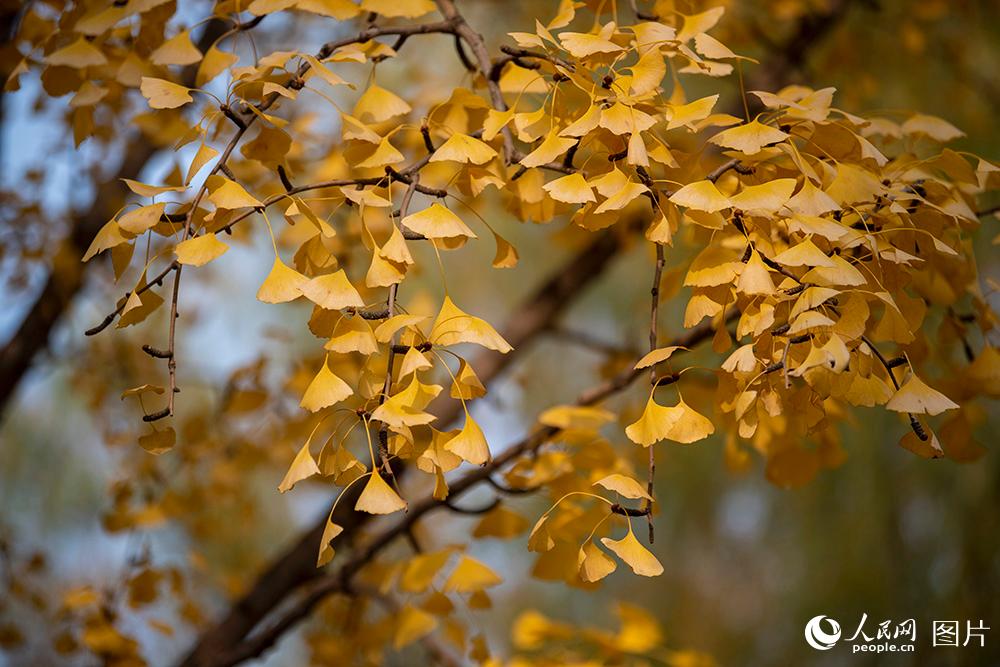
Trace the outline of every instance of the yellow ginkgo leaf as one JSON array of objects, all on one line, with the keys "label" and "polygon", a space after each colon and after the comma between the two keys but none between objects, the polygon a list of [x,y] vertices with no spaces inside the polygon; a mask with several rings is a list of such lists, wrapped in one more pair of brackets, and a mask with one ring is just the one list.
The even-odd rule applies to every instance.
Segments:
[{"label": "yellow ginkgo leaf", "polygon": [[737,290],[747,295],[769,295],[775,293],[775,287],[769,271],[758,252],[754,250],[740,274],[736,284]]},{"label": "yellow ginkgo leaf", "polygon": [[322,366],[307,388],[299,405],[309,411],[314,412],[342,401],[352,395],[353,391],[350,386],[330,370],[326,359],[324,359]]},{"label": "yellow ginkgo leaf", "polygon": [[708,117],[711,113],[714,106],[718,100],[719,95],[717,94],[696,100],[686,104],[675,106],[671,105],[667,114],[668,122],[667,129],[669,130],[684,126],[693,128],[696,123]]},{"label": "yellow ginkgo leaf", "polygon": [[355,506],[355,511],[362,511],[374,514],[390,514],[405,509],[407,504],[388,484],[377,472],[373,472],[358,499]]},{"label": "yellow ginkgo leaf", "polygon": [[613,491],[626,498],[635,499],[642,498],[652,500],[644,486],[634,479],[622,474],[614,473],[594,482],[593,486],[601,486],[610,491]]},{"label": "yellow ginkgo leaf", "polygon": [[260,287],[256,295],[258,300],[267,303],[281,303],[291,301],[302,295],[303,288],[308,280],[306,277],[284,264],[280,258],[276,256],[270,272]]},{"label": "yellow ginkgo leaf", "polygon": [[486,513],[476,525],[473,531],[473,537],[491,537],[501,539],[509,539],[521,534],[529,527],[528,521],[521,515],[501,504]]},{"label": "yellow ginkgo leaf", "polygon": [[168,427],[160,430],[155,430],[138,438],[139,445],[147,452],[155,456],[159,456],[173,449],[176,441],[176,435],[175,431],[172,427]]},{"label": "yellow ginkgo leaf", "polygon": [[150,54],[150,59],[154,64],[163,66],[170,65],[188,65],[199,62],[202,58],[202,54],[195,46],[191,40],[189,31],[183,31],[162,44]]},{"label": "yellow ginkgo leaf", "polygon": [[546,183],[542,188],[554,199],[561,202],[576,204],[581,204],[589,202],[596,202],[596,197],[592,189],[582,174],[576,172]]},{"label": "yellow ginkgo leaf", "polygon": [[383,122],[397,116],[409,113],[411,107],[407,102],[390,91],[375,84],[368,87],[356,104],[353,111],[355,117],[373,122]]},{"label": "yellow ginkgo leaf", "polygon": [[634,95],[641,97],[658,89],[666,73],[666,66],[662,53],[657,49],[650,49],[641,55],[637,62],[630,68],[632,73],[631,90]]},{"label": "yellow ginkgo leaf", "polygon": [[142,197],[154,197],[169,192],[182,192],[187,189],[186,186],[158,186],[140,182],[132,179],[123,178],[121,179],[132,192]]},{"label": "yellow ginkgo leaf", "polygon": [[360,308],[364,306],[364,302],[360,295],[350,282],[345,272],[341,269],[333,273],[315,277],[301,285],[301,292],[308,299],[322,308],[330,310],[338,310],[349,307]]},{"label": "yellow ginkgo leaf", "polygon": [[324,346],[326,350],[339,353],[357,352],[366,355],[371,355],[378,351],[378,344],[369,323],[361,317],[342,317],[337,323],[330,339]]},{"label": "yellow ginkgo leaf", "polygon": [[620,210],[642,194],[648,191],[648,187],[640,183],[629,181],[598,206],[594,212],[595,215],[610,211]]},{"label": "yellow ginkgo leaf", "polygon": [[481,140],[465,134],[455,133],[444,142],[432,155],[430,159],[431,162],[446,161],[452,161],[467,164],[483,165],[497,156],[496,150]]},{"label": "yellow ginkgo leaf", "polygon": [[387,319],[377,326],[374,333],[377,340],[382,343],[388,343],[397,332],[404,328],[411,328],[415,330],[416,325],[425,320],[426,316],[402,313],[393,316]]},{"label": "yellow ginkgo leaf", "polygon": [[588,33],[568,32],[561,32],[559,38],[563,47],[576,58],[584,58],[599,53],[616,53],[622,50],[622,47],[598,35]]},{"label": "yellow ginkgo leaf", "polygon": [[464,359],[460,359],[460,366],[458,371],[455,375],[455,381],[453,382],[449,393],[452,398],[470,400],[486,395],[487,391],[470,365]]},{"label": "yellow ginkgo leaf", "polygon": [[357,167],[362,169],[379,168],[389,165],[396,164],[404,160],[404,156],[390,142],[388,136],[382,139],[373,153],[363,160],[357,163]]},{"label": "yellow ginkgo leaf", "polygon": [[215,259],[228,251],[229,246],[219,240],[214,232],[209,233],[182,241],[176,246],[175,253],[179,263],[188,265],[201,266]]},{"label": "yellow ginkgo leaf", "polygon": [[688,208],[711,213],[731,207],[729,199],[721,193],[713,182],[704,180],[686,185],[672,195],[669,199],[674,204]]},{"label": "yellow ginkgo leaf", "polygon": [[99,66],[107,64],[108,60],[101,50],[90,41],[81,36],[75,42],[55,51],[44,58],[46,64],[54,66],[63,66],[80,69],[92,66]]},{"label": "yellow ginkgo leaf", "polygon": [[431,206],[416,213],[411,214],[402,219],[401,224],[411,230],[431,239],[443,239],[460,237],[477,238],[476,234],[452,211],[439,203],[435,202]]},{"label": "yellow ginkgo leaf", "polygon": [[817,266],[834,268],[836,265],[832,259],[824,252],[815,245],[809,238],[794,246],[783,251],[774,257],[774,261],[785,266],[808,266],[817,267]]},{"label": "yellow ginkgo leaf", "polygon": [[438,573],[445,565],[453,552],[450,548],[443,550],[419,554],[410,559],[403,571],[399,582],[400,590],[407,593],[422,593],[430,587]]},{"label": "yellow ginkgo leaf", "polygon": [[482,465],[488,462],[491,457],[489,448],[484,433],[471,416],[467,415],[462,429],[456,436],[447,442],[445,446],[446,450],[458,455],[464,460],[475,465]]},{"label": "yellow ginkgo leaf", "polygon": [[650,577],[658,576],[664,572],[663,567],[653,554],[641,545],[629,526],[628,534],[620,540],[616,540],[606,537],[601,539],[602,544],[612,551],[638,575]]},{"label": "yellow ginkgo leaf", "polygon": [[666,434],[666,439],[683,444],[689,444],[703,439],[714,433],[715,429],[711,421],[690,407],[681,399],[677,405],[670,409],[675,412],[676,418],[671,421]]},{"label": "yellow ginkgo leaf", "polygon": [[561,137],[556,130],[552,130],[546,137],[533,151],[521,159],[520,163],[526,167],[538,167],[553,161],[578,142],[573,137]]},{"label": "yellow ginkgo leaf", "polygon": [[436,5],[430,0],[362,0],[361,5],[362,10],[376,13],[389,18],[417,18],[433,11]]},{"label": "yellow ginkgo leaf", "polygon": [[396,622],[396,628],[393,640],[393,645],[396,650],[401,649],[433,632],[437,627],[439,622],[435,616],[419,608],[406,604],[397,615]]},{"label": "yellow ginkgo leaf", "polygon": [[391,396],[372,412],[372,420],[381,421],[392,427],[399,428],[429,424],[435,420],[435,416],[423,411],[431,401],[438,395],[443,388],[438,385],[426,385],[420,382],[416,375],[413,375],[410,382],[405,389]]},{"label": "yellow ginkgo leaf", "polygon": [[248,193],[241,185],[227,178],[215,175],[211,177],[209,200],[219,209],[237,209],[247,207],[262,207],[261,202]]},{"label": "yellow ginkgo leaf", "polygon": [[661,440],[665,439],[673,422],[679,415],[671,409],[660,405],[655,402],[651,395],[639,420],[628,426],[625,431],[628,438],[637,444],[648,447]]},{"label": "yellow ginkgo leaf", "polygon": [[201,144],[196,154],[190,164],[184,180],[185,184],[189,184],[201,169],[213,158],[218,155],[218,151],[207,144]]},{"label": "yellow ginkgo leaf", "polygon": [[429,340],[436,345],[445,346],[461,343],[474,343],[493,350],[503,353],[509,352],[513,349],[492,326],[483,320],[465,313],[454,304],[450,297],[446,295],[441,309],[433,325]]},{"label": "yellow ginkgo leaf", "polygon": [[87,262],[96,255],[109,249],[128,242],[131,236],[127,238],[123,235],[118,223],[115,219],[109,221],[99,230],[82,258],[82,262]]},{"label": "yellow ginkgo leaf", "polygon": [[205,53],[198,67],[195,80],[198,87],[202,87],[207,83],[213,80],[220,74],[238,62],[239,58],[236,54],[220,50],[216,45],[212,45]]},{"label": "yellow ginkgo leaf", "polygon": [[529,551],[543,553],[551,550],[556,545],[548,531],[546,524],[548,516],[547,514],[539,518],[529,535],[528,546]]},{"label": "yellow ginkgo leaf", "polygon": [[512,268],[517,265],[519,258],[516,248],[504,238],[494,232],[494,237],[496,249],[492,265],[496,269]]},{"label": "yellow ginkgo leaf", "polygon": [[427,356],[415,347],[410,347],[403,357],[398,373],[398,377],[400,380],[413,373],[430,368],[434,365],[427,359]]},{"label": "yellow ginkgo leaf", "polygon": [[710,138],[710,142],[720,146],[737,150],[748,155],[756,154],[765,146],[780,142],[789,137],[788,134],[778,129],[761,123],[755,119],[754,121],[722,131]]},{"label": "yellow ginkgo leaf", "polygon": [[447,580],[444,586],[444,592],[471,593],[495,586],[503,582],[502,578],[486,565],[468,556],[463,555]]},{"label": "yellow ginkgo leaf", "polygon": [[617,567],[616,562],[608,556],[589,539],[578,551],[578,565],[579,575],[582,580],[589,583],[599,581],[615,571]]},{"label": "yellow ginkgo leaf", "polygon": [[326,522],[320,543],[320,547],[317,560],[317,567],[322,567],[326,565],[333,559],[335,552],[331,544],[333,540],[343,532],[343,527],[333,522],[331,513]]},{"label": "yellow ginkgo leaf", "polygon": [[890,399],[886,404],[886,408],[894,411],[921,414],[936,415],[946,411],[959,408],[959,405],[950,400],[947,396],[935,390],[926,384],[915,374],[911,373],[909,377]]},{"label": "yellow ginkgo leaf", "polygon": [[118,218],[118,225],[120,229],[131,234],[138,235],[142,234],[159,222],[164,211],[165,203],[161,202],[131,210]]},{"label": "yellow ginkgo leaf", "polygon": [[162,79],[147,77],[141,77],[140,92],[148,101],[151,108],[156,109],[170,109],[182,106],[193,101],[189,88]]},{"label": "yellow ginkgo leaf", "polygon": [[309,449],[310,441],[308,440],[301,448],[293,460],[285,476],[278,487],[279,492],[284,493],[292,489],[295,484],[321,472]]},{"label": "yellow ginkgo leaf", "polygon": [[795,178],[781,178],[760,185],[750,186],[745,186],[742,191],[730,197],[730,202],[734,208],[759,214],[772,214],[778,212],[789,200],[796,184]]},{"label": "yellow ginkgo leaf", "polygon": [[607,410],[600,408],[588,406],[564,405],[546,409],[538,418],[539,423],[548,426],[561,429],[570,429],[586,431],[596,431],[615,419],[615,415]]},{"label": "yellow ginkgo leaf", "polygon": [[649,367],[662,362],[670,358],[675,351],[680,350],[687,350],[688,348],[681,346],[666,346],[668,347],[659,348],[648,353],[641,358],[634,366],[635,369],[641,369]]},{"label": "yellow ginkgo leaf", "polygon": [[810,180],[806,178],[801,189],[785,204],[792,212],[812,216],[819,216],[829,212],[840,210],[838,203],[822,190],[813,185]]}]

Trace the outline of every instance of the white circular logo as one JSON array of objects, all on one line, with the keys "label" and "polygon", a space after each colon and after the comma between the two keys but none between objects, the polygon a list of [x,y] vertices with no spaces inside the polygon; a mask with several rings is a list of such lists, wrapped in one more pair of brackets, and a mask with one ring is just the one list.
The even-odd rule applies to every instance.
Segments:
[{"label": "white circular logo", "polygon": [[[820,615],[812,618],[806,625],[804,635],[808,644],[815,649],[820,650],[828,650],[832,648],[841,637],[841,627],[837,621],[824,615]],[[824,628],[824,621],[826,622],[829,632]]]}]

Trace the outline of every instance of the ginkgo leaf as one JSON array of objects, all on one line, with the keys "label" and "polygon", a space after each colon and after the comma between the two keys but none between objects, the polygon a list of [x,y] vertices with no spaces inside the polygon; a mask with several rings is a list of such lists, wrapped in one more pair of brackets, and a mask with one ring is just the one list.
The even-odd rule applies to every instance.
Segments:
[{"label": "ginkgo leaf", "polygon": [[209,199],[217,208],[230,210],[248,207],[258,208],[263,206],[261,202],[248,193],[241,185],[227,178],[214,176],[214,182],[210,185],[211,191]]},{"label": "ginkgo leaf", "polygon": [[122,180],[132,192],[142,197],[155,197],[161,194],[172,192],[182,192],[186,190],[186,186],[157,186],[140,182],[132,179],[123,178]]},{"label": "ginkgo leaf", "polygon": [[350,282],[345,272],[341,269],[329,274],[318,276],[300,285],[301,294],[320,307],[330,310],[338,310],[350,307],[360,308],[365,305],[360,295]]},{"label": "ginkgo leaf", "polygon": [[643,356],[634,366],[635,369],[641,369],[649,367],[662,362],[670,358],[675,351],[680,350],[687,350],[688,348],[681,346],[666,346],[668,347],[659,348],[652,351]]},{"label": "ginkgo leaf", "polygon": [[593,191],[581,173],[577,172],[546,183],[543,188],[554,200],[574,204],[580,204],[597,201]]},{"label": "ginkgo leaf", "polygon": [[615,415],[611,412],[602,408],[589,406],[563,405],[546,409],[539,415],[538,420],[540,424],[566,430],[573,429],[587,431],[596,431],[614,419]]},{"label": "ginkgo leaf", "polygon": [[669,199],[672,203],[689,208],[710,213],[732,207],[728,197],[721,193],[713,182],[704,180],[686,185],[672,195]]},{"label": "ginkgo leaf", "polygon": [[53,52],[43,59],[46,64],[54,66],[64,66],[79,69],[94,66],[101,66],[107,64],[108,60],[101,50],[90,41],[81,36],[74,42]]},{"label": "ginkgo leaf", "polygon": [[746,186],[738,193],[729,197],[732,207],[757,214],[772,214],[778,212],[789,200],[796,184],[795,179],[789,178],[781,178],[760,185],[752,186]]},{"label": "ginkgo leaf", "polygon": [[520,514],[509,509],[502,503],[486,513],[476,525],[473,531],[473,537],[492,537],[500,539],[510,539],[524,532],[530,525],[526,519]]},{"label": "ginkgo leaf", "polygon": [[630,527],[628,533],[622,539],[616,540],[606,537],[601,539],[602,544],[614,553],[638,575],[650,577],[661,575],[664,571],[662,565],[653,554],[640,544]]},{"label": "ginkgo leaf", "polygon": [[411,111],[410,105],[404,100],[385,88],[373,84],[368,87],[357,102],[353,111],[353,115],[363,120],[367,119],[374,122],[383,122],[400,115],[406,114]]},{"label": "ginkgo leaf", "polygon": [[579,550],[577,559],[579,575],[582,580],[589,583],[599,581],[615,571],[617,567],[616,562],[608,556],[589,539]]},{"label": "ginkgo leaf", "polygon": [[806,239],[796,245],[783,251],[774,257],[774,261],[785,266],[821,266],[833,268],[837,266],[831,258],[816,246],[810,239]]},{"label": "ginkgo leaf", "polygon": [[668,130],[684,126],[693,128],[696,123],[705,119],[710,115],[720,95],[716,94],[699,99],[686,104],[675,106],[671,105],[667,113],[668,122],[667,127]]},{"label": "ginkgo leaf", "polygon": [[538,519],[529,536],[528,545],[528,549],[533,552],[543,553],[552,549],[556,545],[548,531],[546,524],[548,515],[544,515]]},{"label": "ginkgo leaf", "polygon": [[326,350],[339,353],[357,352],[366,355],[374,354],[378,349],[378,343],[368,322],[360,317],[345,317],[338,321],[331,338],[324,346]]},{"label": "ginkgo leaf", "polygon": [[270,271],[256,294],[258,300],[267,303],[281,303],[293,300],[302,295],[303,288],[308,279],[304,276],[286,265],[277,255]]},{"label": "ginkgo leaf", "polygon": [[320,547],[317,559],[317,567],[322,567],[328,564],[333,559],[335,552],[331,544],[333,540],[343,532],[343,527],[333,522],[332,515],[326,521],[320,543]]},{"label": "ginkgo leaf", "polygon": [[279,492],[284,493],[292,489],[295,484],[321,472],[309,449],[310,443],[308,440],[301,448],[293,460],[285,476],[278,487]]},{"label": "ginkgo leaf", "polygon": [[575,57],[584,58],[599,53],[617,53],[623,49],[618,45],[597,35],[587,33],[563,32],[559,36],[560,41],[565,49]]},{"label": "ginkgo leaf", "polygon": [[330,370],[326,359],[324,359],[322,366],[307,388],[300,402],[300,406],[312,412],[325,408],[340,402],[352,395],[353,391],[350,386]]},{"label": "ginkgo leaf", "polygon": [[594,214],[598,215],[607,211],[612,211],[619,210],[623,208],[639,196],[648,191],[648,187],[640,183],[629,181],[603,202],[595,209]]},{"label": "ginkgo leaf", "polygon": [[229,246],[217,239],[216,233],[211,232],[183,241],[176,246],[175,251],[178,263],[196,266],[201,266],[217,258],[229,250]]},{"label": "ginkgo leaf", "polygon": [[484,396],[487,392],[486,388],[479,379],[471,366],[465,359],[461,359],[459,370],[455,375],[455,379],[452,385],[449,393],[452,398],[470,400]]},{"label": "ginkgo leaf", "polygon": [[383,138],[372,154],[357,164],[357,168],[367,169],[384,167],[386,165],[396,164],[404,160],[404,156],[391,144],[388,137]]},{"label": "ginkgo leaf", "polygon": [[373,514],[390,514],[405,509],[407,504],[388,484],[377,472],[373,472],[358,499],[355,506],[355,511],[362,511]]},{"label": "ginkgo leaf", "polygon": [[495,586],[503,582],[502,578],[490,568],[476,559],[463,555],[445,583],[443,590],[447,592],[471,593]]},{"label": "ginkgo leaf", "polygon": [[676,412],[655,402],[651,395],[639,420],[628,426],[625,431],[628,438],[637,444],[648,447],[661,440],[665,439],[672,424],[679,416]]},{"label": "ginkgo leaf", "polygon": [[406,328],[411,328],[415,330],[416,325],[428,318],[424,317],[426,316],[402,313],[393,316],[387,319],[377,326],[375,330],[375,337],[379,342],[388,343],[399,330]]},{"label": "ginkgo leaf", "polygon": [[455,133],[436,149],[430,158],[430,162],[451,161],[467,164],[473,164],[480,165],[488,162],[497,156],[496,151],[483,141],[465,134]]},{"label": "ginkgo leaf", "polygon": [[492,264],[493,267],[499,269],[512,268],[517,265],[519,258],[516,248],[504,238],[494,232],[494,238],[496,246],[496,250]]},{"label": "ginkgo leaf", "polygon": [[427,359],[426,355],[415,347],[410,347],[405,354],[399,368],[398,377],[401,379],[413,373],[433,367],[433,364]]},{"label": "ginkgo leaf", "polygon": [[520,163],[527,168],[538,167],[553,161],[564,153],[577,143],[576,139],[569,137],[562,137],[553,129],[546,137],[533,151],[521,159]]},{"label": "ginkgo leaf", "polygon": [[658,89],[666,73],[666,66],[663,56],[658,49],[650,49],[641,55],[637,62],[630,68],[632,74],[631,89],[633,94],[640,97]]},{"label": "ginkgo leaf", "polygon": [[749,259],[743,268],[736,284],[737,290],[747,295],[769,295],[775,293],[775,287],[768,268],[757,251],[753,250]]},{"label": "ginkgo leaf", "polygon": [[806,178],[801,189],[787,201],[786,206],[794,212],[813,216],[819,216],[829,212],[840,210],[838,203],[822,190],[813,185],[810,180]]},{"label": "ginkgo leaf", "polygon": [[401,220],[402,225],[428,238],[437,239],[442,239],[460,237],[479,238],[454,212],[435,201],[431,206],[416,213],[408,215]]},{"label": "ginkgo leaf", "polygon": [[159,222],[164,211],[165,203],[161,202],[131,210],[118,218],[118,225],[120,229],[131,234],[138,235],[142,234],[154,226]]},{"label": "ginkgo leaf", "polygon": [[127,243],[129,239],[124,236],[117,221],[113,219],[105,224],[97,233],[83,256],[81,261],[86,262],[98,254],[123,243]]},{"label": "ginkgo leaf", "polygon": [[362,0],[361,6],[364,10],[376,13],[389,18],[417,18],[433,11],[436,5],[430,0]]},{"label": "ginkgo leaf", "polygon": [[714,424],[708,418],[691,408],[681,399],[678,404],[670,409],[676,412],[676,418],[672,420],[667,430],[666,439],[683,444],[688,444],[702,440],[715,432]]},{"label": "ginkgo leaf", "polygon": [[445,448],[449,451],[459,456],[464,460],[475,465],[483,465],[489,461],[491,457],[489,447],[483,432],[475,421],[468,414],[462,429],[457,435],[446,443]]},{"label": "ginkgo leaf", "polygon": [[720,146],[737,150],[748,155],[753,155],[759,152],[765,146],[780,142],[789,137],[788,134],[778,129],[761,123],[755,119],[754,121],[722,131],[710,138],[710,142]]},{"label": "ginkgo leaf", "polygon": [[189,184],[201,169],[213,158],[218,155],[218,151],[207,144],[202,144],[199,148],[189,167],[185,177],[185,184]]},{"label": "ginkgo leaf", "polygon": [[430,401],[438,395],[442,388],[438,385],[426,385],[420,382],[415,374],[407,387],[388,398],[372,412],[372,419],[383,422],[390,426],[397,427],[410,427],[432,423],[436,417],[424,411]]},{"label": "ginkgo leaf", "polygon": [[140,91],[147,100],[152,109],[170,109],[177,108],[193,101],[189,88],[162,79],[147,77],[142,77]]},{"label": "ginkgo leaf", "polygon": [[644,498],[652,501],[652,498],[646,490],[643,485],[634,479],[625,475],[614,473],[594,482],[593,486],[601,486],[610,491],[613,491],[626,498],[635,499]]},{"label": "ginkgo leaf", "polygon": [[438,626],[438,619],[433,615],[419,608],[406,604],[397,615],[396,622],[396,628],[393,640],[393,645],[396,650],[401,649],[433,632]]},{"label": "ginkgo leaf", "polygon": [[450,558],[452,553],[451,548],[437,551],[415,555],[406,565],[400,578],[400,590],[407,593],[424,593],[432,584],[434,579]]},{"label": "ginkgo leaf", "polygon": [[191,40],[189,31],[183,31],[161,44],[150,56],[150,60],[155,64],[163,66],[170,65],[188,65],[199,62],[202,58],[202,54],[195,46]]},{"label": "ginkgo leaf", "polygon": [[233,53],[220,50],[216,45],[212,45],[205,53],[198,67],[195,80],[196,86],[201,87],[214,79],[220,74],[234,65],[240,59],[237,55]]},{"label": "ginkgo leaf", "polygon": [[176,441],[176,435],[175,430],[171,427],[166,427],[165,429],[155,430],[138,438],[139,445],[147,452],[155,456],[159,456],[172,450]]},{"label": "ginkgo leaf", "polygon": [[493,350],[503,353],[509,352],[513,349],[491,325],[483,320],[465,313],[454,304],[450,297],[446,295],[440,311],[433,325],[429,340],[436,345],[445,346],[461,343],[474,343]]},{"label": "ginkgo leaf", "polygon": [[885,405],[887,409],[899,412],[936,415],[949,410],[958,409],[959,405],[951,401],[948,397],[925,384],[916,374],[911,373],[909,377],[893,395]]}]

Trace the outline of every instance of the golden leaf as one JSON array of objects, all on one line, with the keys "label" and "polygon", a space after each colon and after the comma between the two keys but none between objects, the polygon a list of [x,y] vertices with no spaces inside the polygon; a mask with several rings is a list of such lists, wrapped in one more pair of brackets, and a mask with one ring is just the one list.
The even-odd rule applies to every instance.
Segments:
[{"label": "golden leaf", "polygon": [[175,253],[179,263],[188,265],[201,266],[215,259],[228,251],[229,246],[218,240],[215,233],[210,232],[205,234],[183,241],[176,246]]},{"label": "golden leaf", "polygon": [[390,514],[405,509],[407,504],[385,481],[378,472],[373,472],[370,477],[355,506],[355,511],[362,511],[374,514]]},{"label": "golden leaf", "polygon": [[601,539],[602,544],[612,551],[638,575],[650,577],[658,576],[664,572],[663,567],[653,554],[643,547],[635,536],[630,526],[627,535],[618,541],[607,537]]}]

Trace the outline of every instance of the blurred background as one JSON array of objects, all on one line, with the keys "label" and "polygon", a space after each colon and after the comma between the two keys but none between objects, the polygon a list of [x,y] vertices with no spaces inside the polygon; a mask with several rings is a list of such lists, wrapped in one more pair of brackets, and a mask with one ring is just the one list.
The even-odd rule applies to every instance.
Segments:
[{"label": "blurred background", "polygon": [[[186,277],[179,345],[183,389],[178,410],[195,415],[178,434],[182,445],[165,457],[152,458],[134,444],[140,427],[138,406],[118,394],[162,372],[138,348],[163,332],[163,312],[136,326],[85,339],[82,332],[102,319],[121,290],[110,284],[110,263],[87,265],[69,296],[49,300],[61,313],[25,372],[15,374],[4,351],[0,468],[0,665],[94,664],[83,652],[57,652],[73,594],[83,587],[136,596],[136,575],[152,559],[173,591],[122,620],[151,664],[169,664],[263,565],[328,509],[332,490],[327,482],[306,483],[282,496],[275,490],[299,444],[282,424],[298,411],[294,404],[267,404],[266,388],[280,388],[318,348],[304,326],[310,311],[306,305],[268,306],[253,298],[272,261],[267,239],[258,225],[224,259]],[[529,605],[554,618],[608,630],[617,627],[616,602],[642,605],[661,623],[664,647],[705,652],[722,665],[1000,665],[1000,467],[997,404],[983,402],[975,421],[986,455],[971,464],[920,459],[897,445],[906,425],[880,410],[857,410],[841,428],[847,461],[796,489],[780,489],[767,482],[759,459],[738,473],[727,466],[720,435],[694,447],[659,450],[655,551],[667,570],[661,578],[644,579],[619,571],[588,593],[530,578],[536,556],[525,549],[526,533],[510,541],[478,540],[472,553],[502,573],[506,582],[493,592],[493,608],[472,617],[499,655],[511,655],[513,622]],[[915,110],[941,116],[968,134],[951,147],[999,160],[1000,8],[988,0],[744,0],[677,4],[684,11],[723,3],[729,8],[715,35],[732,49],[762,61],[743,70],[748,90],[795,82],[838,88],[834,106],[853,112]],[[69,96],[48,98],[35,71],[21,77],[20,90],[3,93],[0,156],[0,342],[14,338],[62,257],[52,252],[134,144],[130,136],[75,145],[66,122]],[[557,332],[540,338],[477,406],[475,414],[495,447],[516,441],[543,408],[568,401],[595,381],[602,366],[621,362],[643,348],[650,262],[647,247],[626,250],[569,310]],[[497,324],[561,262],[551,245],[572,247],[560,224],[524,225],[497,205],[488,218],[522,253],[513,271],[480,272],[492,248],[472,247],[444,258],[452,296]],[[813,651],[802,641],[805,622],[820,613],[838,619],[851,634],[865,612],[870,635],[880,620],[916,618],[921,651],[871,658]],[[421,41],[421,55],[379,70],[379,83],[406,96],[456,85],[465,76],[446,37]],[[540,2],[463,1],[467,17],[496,47],[508,31],[530,28]],[[330,20],[273,16],[255,38],[262,52],[293,46],[310,52],[332,36]],[[985,648],[928,649],[931,620],[981,620],[990,627]],[[976,245],[984,289],[999,278],[996,217],[987,217]],[[476,520],[436,513],[426,539],[437,546],[465,540]],[[299,632],[268,657],[266,665],[302,664],[309,659]],[[157,150],[142,169],[140,180],[157,183],[178,161],[168,150]],[[428,271],[411,298],[437,304],[442,292],[436,272]],[[509,506],[533,522],[549,504],[531,496],[512,499]],[[310,131],[339,135],[331,109],[315,105]],[[724,87],[719,108],[740,108],[736,76],[709,84]],[[683,292],[668,305],[667,336],[680,333]],[[194,1],[185,4],[175,20],[189,24],[210,10],[209,3]],[[668,270],[683,265],[689,248],[668,251]],[[138,142],[156,146],[156,128],[141,126]],[[418,656],[390,656],[389,664],[419,664]],[[4,76],[16,64],[5,45]]]}]

